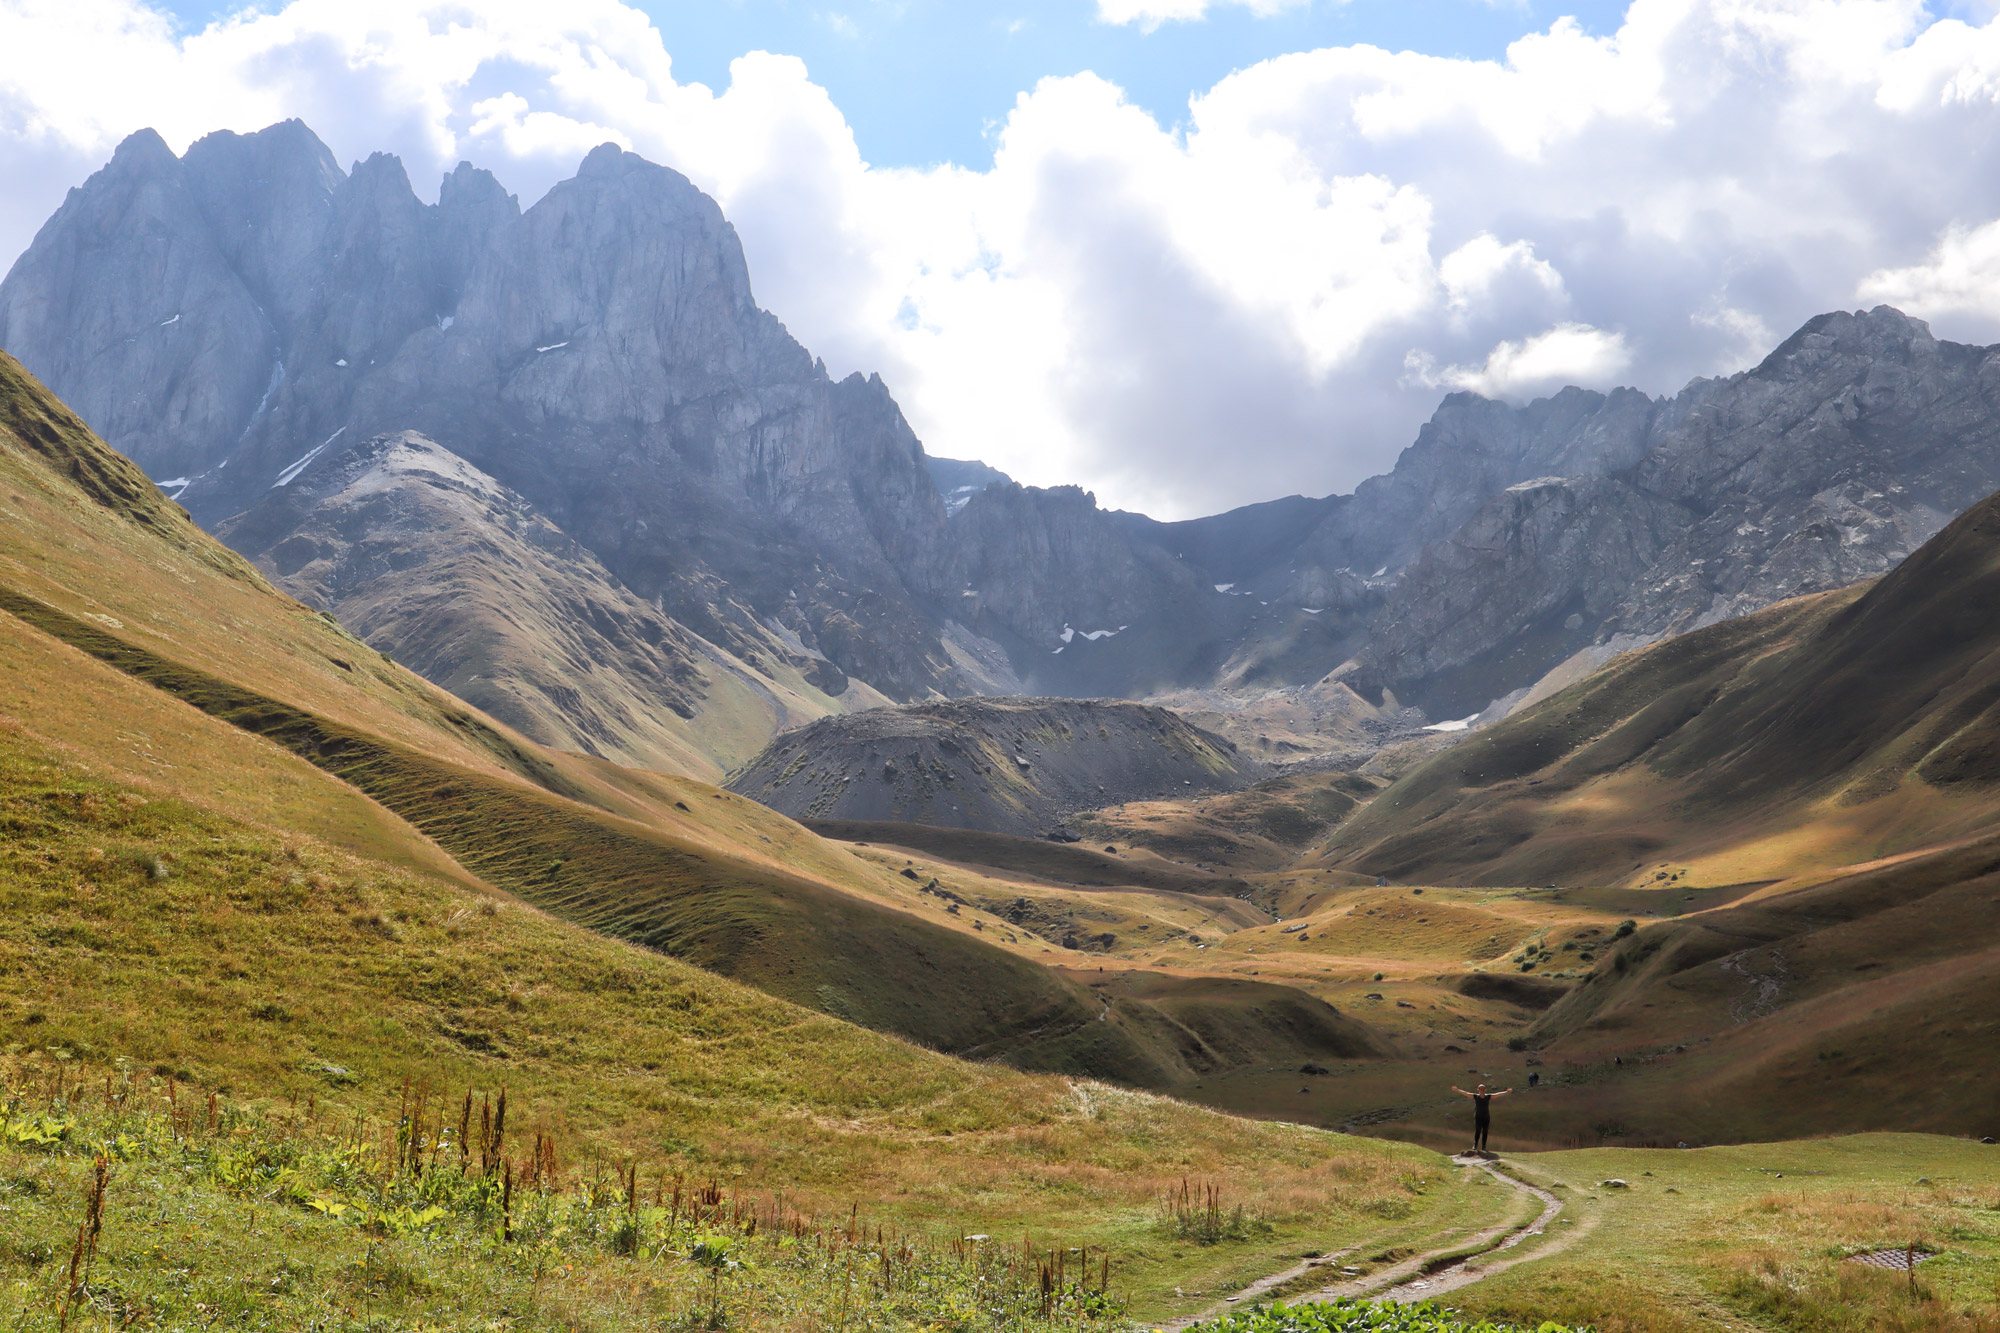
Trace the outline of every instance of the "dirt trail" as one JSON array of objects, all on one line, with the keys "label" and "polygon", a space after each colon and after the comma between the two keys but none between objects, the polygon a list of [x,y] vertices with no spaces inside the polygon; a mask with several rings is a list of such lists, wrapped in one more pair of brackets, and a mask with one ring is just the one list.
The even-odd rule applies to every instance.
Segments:
[{"label": "dirt trail", "polygon": [[[1498,1170],[1493,1160],[1468,1154],[1452,1159],[1459,1165],[1481,1171],[1541,1205],[1530,1222],[1505,1221],[1443,1247],[1419,1254],[1377,1272],[1288,1296],[1288,1303],[1301,1304],[1363,1297],[1404,1303],[1434,1299],[1522,1263],[1552,1254],[1570,1244],[1579,1232],[1538,1243],[1565,1207],[1556,1195]],[[1329,1253],[1259,1279],[1234,1295],[1204,1311],[1154,1326],[1163,1330],[1183,1330],[1247,1304],[1320,1268],[1337,1273],[1336,1262],[1364,1247],[1357,1246]]]},{"label": "dirt trail", "polygon": [[1581,1233],[1582,1227],[1541,1244],[1530,1244],[1511,1254],[1525,1243],[1544,1236],[1549,1226],[1563,1210],[1563,1203],[1555,1194],[1502,1173],[1491,1162],[1479,1161],[1471,1163],[1500,1181],[1539,1200],[1542,1206],[1535,1220],[1523,1227],[1515,1228],[1491,1246],[1469,1256],[1432,1267],[1413,1278],[1379,1294],[1379,1298],[1404,1303],[1433,1299],[1508,1269],[1517,1264],[1549,1255],[1568,1245]]}]

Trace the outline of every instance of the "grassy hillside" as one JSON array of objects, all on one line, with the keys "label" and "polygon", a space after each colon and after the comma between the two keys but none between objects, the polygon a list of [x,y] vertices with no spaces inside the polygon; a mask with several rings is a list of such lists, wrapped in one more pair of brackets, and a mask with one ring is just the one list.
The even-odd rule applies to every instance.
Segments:
[{"label": "grassy hillside", "polygon": [[[893,869],[702,784],[540,750],[366,650],[335,625],[275,593],[2,360],[9,433],[0,435],[0,825],[0,1037],[14,1098],[4,1119],[70,1113],[76,1085],[215,1096],[233,1144],[300,1106],[365,1146],[394,1133],[408,1087],[437,1098],[508,1091],[517,1154],[539,1135],[556,1144],[570,1184],[601,1183],[614,1161],[786,1199],[824,1217],[857,1207],[886,1224],[1115,1246],[1125,1300],[1156,1307],[1174,1286],[1229,1282],[1347,1229],[1424,1228],[1465,1200],[1432,1155],[1279,1125],[1256,1126],[1144,1094],[954,1059],[815,1011],[839,1009],[975,1039],[982,1013],[1021,1035],[1073,996],[1076,1036],[1015,1049],[1075,1053],[1165,1018],[1139,1000],[1132,1023],[1098,1023],[1103,1006],[1084,983],[899,905],[909,883]],[[543,1264],[494,1255],[478,1226],[427,1259],[394,1234],[341,1231],[295,1196],[248,1193],[203,1149],[185,1171],[176,1149],[116,1174],[106,1250],[147,1309],[192,1311],[228,1287],[232,1309],[285,1325],[321,1299],[422,1315],[443,1289],[530,1326],[573,1326],[613,1284],[593,1277],[554,1302]],[[44,1144],[9,1144],[10,1211],[0,1223],[0,1267],[32,1327],[61,1292],[55,1246],[88,1156],[37,1168]],[[1249,1223],[1212,1244],[1179,1239],[1158,1201],[1186,1175],[1212,1181],[1247,1206]],[[758,975],[773,990],[802,989],[812,1008],[722,978],[643,942]],[[139,1239],[162,1200],[188,1220],[173,1246]],[[934,1252],[932,1306],[948,1308],[950,1265]],[[190,1245],[209,1256],[196,1283],[174,1259]],[[379,1261],[416,1276],[382,1283],[369,1276]],[[199,1147],[215,1127],[169,1134]],[[686,1283],[657,1284],[670,1306]]]},{"label": "grassy hillside", "polygon": [[1567,690],[1433,758],[1395,784],[1333,835],[1326,863],[1416,881],[1711,886],[1779,879],[1916,850],[1985,827],[2000,800],[2000,632],[1989,611],[2000,597],[2000,496],[1970,510],[1877,583],[1790,602],[1629,654]]},{"label": "grassy hillside", "polygon": [[1168,892],[1202,895],[1235,895],[1248,887],[1244,881],[1228,876],[1211,875],[1167,859],[1121,856],[1115,846],[1102,852],[1092,847],[998,833],[905,822],[811,819],[805,825],[826,838],[908,848],[951,862],[1080,887],[1135,887]]},{"label": "grassy hillside", "polygon": [[[407,1085],[429,1087],[433,1100],[508,1090],[517,1153],[541,1133],[555,1139],[570,1179],[607,1170],[589,1163],[638,1161],[650,1181],[675,1171],[833,1215],[852,1205],[902,1225],[1062,1237],[1116,1246],[1137,1297],[1255,1264],[1309,1236],[1433,1217],[1457,1192],[1427,1154],[1275,1125],[1249,1125],[1154,1097],[957,1061],[780,1001],[673,960],[565,924],[490,890],[344,853],[315,838],[270,830],[90,774],[9,726],[0,731],[0,960],[0,1039],[19,1056],[10,1075],[19,1089],[145,1083],[156,1098],[174,1077],[185,1105],[217,1091],[222,1109],[312,1107],[328,1127],[358,1123],[364,1145],[393,1130]],[[1221,1181],[1269,1224],[1219,1247],[1160,1244],[1154,1200],[1186,1172]],[[48,1255],[0,1244],[0,1266],[47,1279]],[[316,1221],[295,1202],[267,1208],[271,1226],[310,1232]],[[171,739],[155,748],[167,763],[191,756]],[[176,1206],[205,1217],[200,1197],[181,1195]]]},{"label": "grassy hillside", "polygon": [[[1423,940],[1455,927],[1469,956],[1485,941],[1505,948],[1473,964],[1496,973],[1566,970],[1581,982],[1519,1034],[1561,1074],[1509,1118],[1515,1143],[1715,1141],[1892,1127],[2000,1134],[1988,1093],[2000,1012],[2000,845],[1988,833],[2000,794],[2000,503],[1998,496],[1966,513],[1891,574],[1871,585],[1798,600],[1639,651],[1416,767],[1338,827],[1315,864],[1410,882],[1536,886],[1552,911],[1631,914],[1636,932],[1516,942],[1433,890]],[[1367,950],[1369,925],[1350,912],[1314,918],[1310,934],[1345,956]],[[1410,1107],[1392,1132],[1434,1143],[1451,1139],[1446,1100]],[[1372,951],[1393,957],[1420,937],[1397,928]]]},{"label": "grassy hillside", "polygon": [[[269,741],[352,786],[402,821],[375,819],[373,854],[418,856],[392,847],[428,843],[473,876],[575,922],[682,957],[814,1007],[955,1052],[1156,1085],[1169,1079],[1149,1041],[1096,1019],[1100,1007],[1082,987],[971,932],[892,906],[874,884],[890,875],[729,794],[539,749],[373,653],[331,622],[272,590],[254,570],[209,539],[12,362],[0,362],[7,445],[0,459],[13,521],[0,534],[0,608],[52,654],[70,648],[195,709]],[[58,694],[44,700],[42,733],[61,735],[66,701]]]},{"label": "grassy hillside", "polygon": [[1247,871],[1269,871],[1292,866],[1303,851],[1324,840],[1339,824],[1377,794],[1377,784],[1353,772],[1336,771],[1288,774],[1263,781],[1244,791],[1179,801],[1141,801],[1097,810],[1076,824],[1089,838],[1142,847],[1179,861]]},{"label": "grassy hillside", "polygon": [[[1775,1333],[1996,1333],[2000,1318],[2000,1147],[1910,1134],[1881,1134],[1683,1151],[1592,1149],[1509,1158],[1509,1169],[1550,1188],[1565,1201],[1563,1249],[1546,1261],[1513,1268],[1450,1297],[1467,1312],[1501,1319],[1552,1318],[1593,1326],[1601,1333],[1704,1333],[1719,1328],[1771,1330]],[[1934,1257],[1920,1263],[1914,1276],[1853,1263],[1852,1255],[1913,1245]]]}]

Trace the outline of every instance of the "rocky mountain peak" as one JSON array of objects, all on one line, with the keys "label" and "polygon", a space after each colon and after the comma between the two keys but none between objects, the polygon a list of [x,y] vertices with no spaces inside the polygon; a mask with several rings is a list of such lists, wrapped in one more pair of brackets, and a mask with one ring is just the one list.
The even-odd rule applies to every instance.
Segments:
[{"label": "rocky mountain peak", "polygon": [[414,192],[406,168],[398,155],[377,151],[354,165],[336,191],[358,200],[366,199],[376,208],[398,208],[405,199],[414,201]]},{"label": "rocky mountain peak", "polygon": [[576,174],[578,178],[585,178],[621,174],[628,157],[635,163],[644,164],[644,159],[628,153],[617,142],[607,141],[597,146],[585,155],[579,166]]},{"label": "rocky mountain peak", "polygon": [[1865,311],[1834,311],[1812,317],[1749,373],[1760,380],[1794,378],[1818,373],[1831,366],[1837,369],[1848,359],[1886,360],[1906,363],[1934,352],[1939,345],[1926,322],[1885,305]]},{"label": "rocky mountain peak", "polygon": [[518,199],[507,192],[490,172],[463,161],[441,181],[435,220],[437,277],[441,289],[440,322],[454,318],[475,262],[499,232],[517,223],[521,212]]},{"label": "rocky mountain peak", "polygon": [[508,193],[491,172],[466,161],[460,161],[453,170],[443,177],[440,188],[439,209],[446,214],[499,211],[516,218],[520,212],[518,197]]},{"label": "rocky mountain peak", "polygon": [[933,624],[914,604],[946,522],[917,441],[879,377],[839,384],[755,301],[740,241],[718,206],[681,174],[606,144],[524,213],[489,174],[463,164],[445,178],[435,207],[416,198],[399,159],[377,153],[345,173],[306,126],[290,121],[252,134],[211,134],[176,161],[154,135],[91,180],[0,289],[0,325],[9,340],[207,524],[220,524],[368,439],[414,430],[496,478],[598,558],[635,595],[697,626],[725,651],[767,655],[773,632],[834,692],[851,672],[903,696],[964,688]]},{"label": "rocky mountain peak", "polygon": [[234,441],[271,378],[274,340],[270,324],[219,245],[183,164],[152,130],[128,136],[108,164],[70,194],[0,285],[0,342],[60,393],[104,438],[158,478],[187,478],[206,468]]},{"label": "rocky mountain peak", "polygon": [[[97,173],[111,179],[136,176],[168,177],[178,175],[180,162],[160,134],[148,126],[133,132],[118,144],[109,163]],[[69,193],[74,196],[77,187],[73,187]]]},{"label": "rocky mountain peak", "polygon": [[181,161],[190,188],[208,220],[215,243],[283,337],[295,336],[310,318],[311,288],[303,279],[316,268],[315,259],[346,177],[328,149],[301,121],[288,120],[247,135],[222,130],[195,141]]}]

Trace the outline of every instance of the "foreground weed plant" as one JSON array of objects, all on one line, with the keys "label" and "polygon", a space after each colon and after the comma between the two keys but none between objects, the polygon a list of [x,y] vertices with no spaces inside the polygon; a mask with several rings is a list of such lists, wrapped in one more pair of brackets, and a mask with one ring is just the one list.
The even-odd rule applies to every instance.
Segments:
[{"label": "foreground weed plant", "polygon": [[1394,1302],[1341,1301],[1292,1305],[1271,1305],[1234,1313],[1224,1318],[1198,1326],[1194,1333],[1580,1333],[1570,1327],[1546,1321],[1531,1330],[1526,1326],[1475,1320],[1431,1303],[1400,1305]]},{"label": "foreground weed plant", "polygon": [[1225,1206],[1220,1186],[1210,1183],[1194,1184],[1184,1178],[1177,1189],[1168,1191],[1161,1201],[1160,1230],[1170,1238],[1190,1241],[1202,1245],[1213,1245],[1228,1241],[1268,1237],[1275,1230],[1267,1219],[1251,1215],[1240,1203]]},{"label": "foreground weed plant", "polygon": [[16,1061],[0,1071],[0,1319],[9,1329],[202,1328],[354,1330],[655,1328],[845,1330],[1106,1330],[1124,1326],[1108,1260],[1090,1251],[992,1243],[985,1237],[918,1237],[866,1225],[855,1210],[831,1219],[804,1215],[781,1197],[753,1198],[678,1176],[643,1180],[637,1166],[566,1167],[552,1138],[509,1143],[505,1095],[443,1101],[411,1088],[393,1124],[314,1105],[248,1105],[146,1075],[79,1079],[70,1067],[43,1068]]}]

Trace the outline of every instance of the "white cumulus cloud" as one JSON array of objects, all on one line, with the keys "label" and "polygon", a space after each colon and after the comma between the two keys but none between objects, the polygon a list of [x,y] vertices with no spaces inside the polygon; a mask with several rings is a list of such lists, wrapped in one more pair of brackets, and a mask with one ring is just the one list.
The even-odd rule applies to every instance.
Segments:
[{"label": "white cumulus cloud", "polygon": [[1601,384],[1614,382],[1631,368],[1631,352],[1622,335],[1579,324],[1563,324],[1522,340],[1503,340],[1492,349],[1481,366],[1438,366],[1423,352],[1413,352],[1407,365],[1413,379],[1425,387],[1442,387],[1470,391],[1490,398],[1517,399],[1550,392],[1568,384]]},{"label": "white cumulus cloud", "polygon": [[[1297,52],[1232,73],[1165,125],[1096,74],[1051,78],[1023,91],[997,130],[991,164],[901,170],[870,165],[839,109],[799,59],[753,51],[734,61],[726,87],[680,82],[658,30],[619,0],[298,0],[184,33],[140,0],[0,0],[0,258],[11,254],[127,132],[153,125],[178,151],[204,132],[303,117],[346,162],[382,148],[402,155],[421,193],[462,157],[490,168],[528,204],[606,139],[682,170],[720,202],[743,236],[758,297],[836,372],[880,370],[934,453],[983,459],[1033,483],[1080,482],[1111,502],[1174,517],[1286,493],[1340,490],[1391,462],[1447,387],[1517,398],[1573,382],[1671,392],[1691,376],[1741,369],[1812,313],[1862,302],[1905,302],[1948,336],[2000,336],[2000,23],[1934,19],[1918,0],[1634,0],[1618,30],[1596,36],[1565,20],[1513,43],[1502,60],[1463,60],[1357,46]],[[1105,19],[1139,24],[1200,16],[1213,0],[1101,0]]]},{"label": "white cumulus cloud", "polygon": [[1307,4],[1310,0],[1097,0],[1097,16],[1101,22],[1116,24],[1136,24],[1149,31],[1164,23],[1192,21],[1204,18],[1210,9],[1230,4],[1246,8],[1261,17]]},{"label": "white cumulus cloud", "polygon": [[1869,275],[1858,285],[1861,299],[1886,303],[1926,317],[1960,317],[2000,337],[2000,220],[1969,227],[1955,224],[1948,227],[1929,256],[1922,263],[1896,268],[1884,268]]}]

